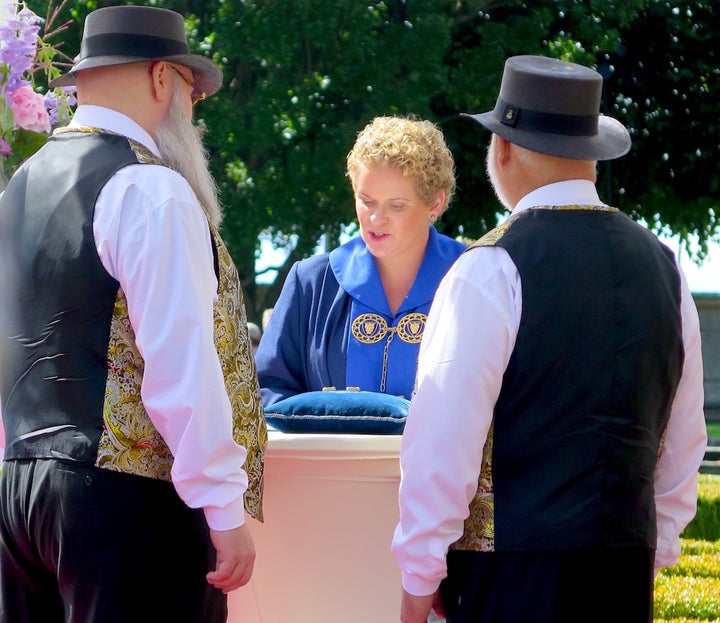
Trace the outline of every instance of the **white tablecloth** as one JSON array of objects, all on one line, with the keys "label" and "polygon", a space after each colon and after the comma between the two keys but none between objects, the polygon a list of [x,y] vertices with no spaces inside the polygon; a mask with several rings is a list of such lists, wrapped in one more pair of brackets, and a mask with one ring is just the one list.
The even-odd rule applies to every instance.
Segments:
[{"label": "white tablecloth", "polygon": [[401,435],[286,434],[271,430],[265,464],[264,524],[251,519],[249,526],[255,542],[257,557],[253,578],[248,585],[229,594],[229,623],[393,623],[398,621],[401,590],[400,570],[389,548],[398,517],[397,496],[400,475],[398,459]]}]

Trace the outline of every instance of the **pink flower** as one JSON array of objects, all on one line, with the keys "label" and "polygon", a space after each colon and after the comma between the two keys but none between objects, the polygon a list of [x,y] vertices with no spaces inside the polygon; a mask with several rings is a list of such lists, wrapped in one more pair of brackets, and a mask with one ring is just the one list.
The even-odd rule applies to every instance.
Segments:
[{"label": "pink flower", "polygon": [[5,139],[1,137],[0,138],[0,155],[7,155],[11,153],[11,149],[9,145]]},{"label": "pink flower", "polygon": [[15,127],[37,132],[50,132],[51,127],[49,115],[44,103],[43,96],[33,90],[32,87],[26,84],[11,92],[7,93],[7,99],[13,112],[15,123]]}]

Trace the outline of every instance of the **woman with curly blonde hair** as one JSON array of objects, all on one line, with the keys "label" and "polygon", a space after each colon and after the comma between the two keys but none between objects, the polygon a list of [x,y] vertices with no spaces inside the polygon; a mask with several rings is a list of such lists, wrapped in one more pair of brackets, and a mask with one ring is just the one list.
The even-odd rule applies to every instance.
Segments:
[{"label": "woman with curly blonde hair", "polygon": [[332,387],[339,389],[352,388],[410,398],[414,384],[418,352],[427,314],[440,280],[465,247],[461,243],[438,233],[433,224],[448,209],[455,187],[454,160],[441,132],[434,123],[409,117],[376,117],[360,132],[347,158],[347,171],[354,193],[360,235],[330,252],[297,262],[290,270],[257,353],[258,371],[265,407],[296,394]]}]

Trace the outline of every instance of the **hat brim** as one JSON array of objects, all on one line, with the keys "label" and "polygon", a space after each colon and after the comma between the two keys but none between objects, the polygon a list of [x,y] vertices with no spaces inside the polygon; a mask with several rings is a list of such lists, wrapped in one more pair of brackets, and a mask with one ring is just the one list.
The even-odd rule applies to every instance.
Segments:
[{"label": "hat brim", "polygon": [[94,56],[82,60],[66,73],[53,80],[48,85],[53,88],[58,87],[74,86],[76,82],[76,73],[88,69],[150,61],[166,61],[190,68],[194,74],[196,87],[208,96],[215,94],[222,85],[223,77],[221,69],[213,62],[204,56],[192,54],[186,54],[154,58],[119,56]]},{"label": "hat brim", "polygon": [[533,151],[557,157],[580,160],[610,160],[624,155],[631,149],[631,138],[626,128],[614,118],[600,115],[598,119],[598,133],[590,136],[567,135],[527,131],[506,125],[499,121],[494,111],[477,114],[461,113],[473,119],[489,130],[510,142]]}]

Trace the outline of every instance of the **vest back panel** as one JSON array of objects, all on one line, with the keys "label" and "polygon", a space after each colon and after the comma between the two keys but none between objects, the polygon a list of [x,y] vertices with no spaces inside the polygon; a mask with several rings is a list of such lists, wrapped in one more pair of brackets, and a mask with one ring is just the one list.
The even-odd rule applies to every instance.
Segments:
[{"label": "vest back panel", "polygon": [[680,276],[672,253],[649,232],[615,209],[537,209],[522,212],[496,243],[507,250],[521,274],[523,305],[520,327],[495,410],[492,467],[495,502],[495,549],[506,550],[644,545],[655,547],[653,474],[672,402],[680,377],[684,357],[680,308]]},{"label": "vest back panel", "polygon": [[101,190],[116,170],[138,161],[126,138],[117,135],[78,132],[54,136],[14,174],[0,202],[0,327],[0,382],[6,438],[5,459],[54,457],[94,463],[102,424],[102,411],[107,373],[107,351],[111,318],[119,284],[106,272],[96,251],[93,230],[94,205]]}]

